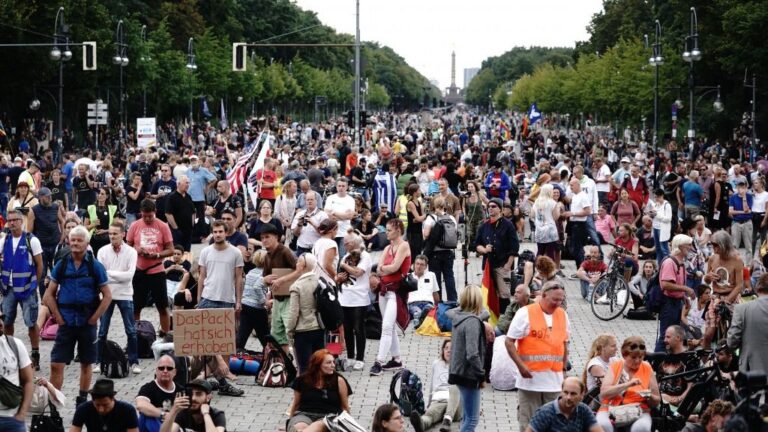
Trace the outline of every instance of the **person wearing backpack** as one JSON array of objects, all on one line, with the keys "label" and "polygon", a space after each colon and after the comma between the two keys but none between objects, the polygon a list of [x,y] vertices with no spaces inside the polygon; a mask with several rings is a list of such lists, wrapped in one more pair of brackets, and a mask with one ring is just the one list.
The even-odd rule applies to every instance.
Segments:
[{"label": "person wearing backpack", "polygon": [[286,326],[288,335],[293,341],[299,373],[305,373],[312,353],[325,347],[325,331],[321,326],[317,318],[317,306],[315,298],[315,294],[320,278],[315,270],[318,265],[317,260],[313,254],[306,253],[297,259],[296,266],[301,275],[289,288],[290,295],[289,306],[289,318]]},{"label": "person wearing backpack", "polygon": [[58,389],[62,389],[64,366],[73,360],[76,343],[80,361],[79,396],[75,399],[78,404],[86,401],[91,382],[92,365],[96,360],[96,326],[99,319],[110,304],[112,299],[104,266],[94,258],[92,254],[85,254],[90,235],[85,227],[78,226],[69,231],[69,243],[71,254],[60,260],[53,269],[50,278],[50,283],[43,300],[60,326],[51,353],[51,383]]},{"label": "person wearing backpack", "polygon": [[6,334],[4,325],[5,317],[0,310],[0,357],[3,365],[0,369],[0,376],[6,381],[0,387],[8,384],[20,387],[22,394],[18,404],[12,402],[11,407],[0,401],[0,429],[4,432],[26,432],[25,419],[32,400],[34,391],[32,362],[22,341],[10,335]]},{"label": "person wearing backpack", "polygon": [[455,217],[446,213],[446,200],[441,196],[437,196],[431,201],[435,212],[423,221],[423,236],[425,240],[424,254],[428,257],[431,270],[435,273],[437,281],[441,291],[445,288],[447,300],[455,302],[457,298],[455,276],[453,271],[458,235],[458,225]]},{"label": "person wearing backpack", "polygon": [[38,284],[43,281],[44,274],[43,251],[39,240],[33,235],[23,231],[22,226],[24,216],[19,210],[11,209],[8,213],[7,222],[10,230],[5,237],[1,251],[3,260],[0,290],[2,294],[2,311],[4,315],[5,334],[14,336],[14,327],[18,306],[21,305],[24,321],[27,328],[32,350],[31,355],[34,369],[39,371],[39,328],[36,322],[39,306],[38,293]]},{"label": "person wearing backpack", "polygon": [[135,271],[138,256],[136,250],[124,243],[125,227],[123,221],[117,220],[111,223],[108,230],[110,245],[101,248],[97,254],[98,261],[103,263],[108,276],[113,282],[110,286],[112,301],[100,319],[97,348],[97,363],[94,369],[95,374],[101,372],[100,367],[102,360],[102,351],[107,340],[112,316],[116,305],[120,311],[127,339],[127,356],[133,374],[141,373],[138,357],[138,345],[136,325],[133,308],[133,287],[132,282]]},{"label": "person wearing backpack", "polygon": [[665,352],[664,336],[667,328],[672,325],[679,325],[684,304],[684,297],[694,298],[695,294],[692,288],[686,286],[686,274],[684,262],[692,247],[693,238],[680,233],[672,239],[672,248],[670,256],[662,261],[659,272],[659,280],[662,292],[662,299],[658,316],[659,322],[659,330],[654,352]]}]

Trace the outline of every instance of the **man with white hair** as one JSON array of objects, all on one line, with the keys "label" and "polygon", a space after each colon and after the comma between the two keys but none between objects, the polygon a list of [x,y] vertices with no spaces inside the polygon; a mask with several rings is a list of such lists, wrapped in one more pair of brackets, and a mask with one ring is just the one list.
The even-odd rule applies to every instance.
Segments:
[{"label": "man with white hair", "polygon": [[665,352],[664,336],[667,328],[673,325],[679,325],[685,296],[694,298],[695,294],[693,290],[686,285],[686,279],[685,260],[692,247],[693,238],[680,233],[672,239],[672,249],[669,256],[661,262],[659,273],[659,279],[663,295],[660,311],[658,315],[659,327],[658,337],[655,348],[656,352]]},{"label": "man with white hair", "polygon": [[91,382],[92,366],[96,359],[97,322],[112,301],[105,267],[91,254],[86,252],[90,236],[86,228],[80,225],[69,231],[69,245],[71,253],[56,264],[51,274],[49,286],[44,295],[44,301],[59,326],[55,342],[51,352],[51,373],[50,382],[58,389],[62,389],[64,366],[73,360],[76,343],[80,360],[79,394],[76,399],[77,405],[86,401]]}]

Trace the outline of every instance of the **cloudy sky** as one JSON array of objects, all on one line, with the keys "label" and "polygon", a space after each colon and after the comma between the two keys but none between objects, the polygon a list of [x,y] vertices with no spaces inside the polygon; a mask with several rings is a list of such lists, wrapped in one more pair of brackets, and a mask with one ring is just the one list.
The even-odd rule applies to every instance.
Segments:
[{"label": "cloudy sky", "polygon": [[[463,88],[463,68],[479,67],[486,57],[500,55],[515,46],[559,46],[574,47],[575,41],[588,39],[586,28],[591,17],[602,9],[602,0],[471,0],[467,1],[447,0],[360,0],[361,39],[369,41],[376,41],[393,49],[430,80],[436,79],[442,89],[450,85],[451,50],[456,50],[456,85]],[[355,34],[355,0],[295,0],[302,9],[315,11],[322,22],[344,33]]]}]

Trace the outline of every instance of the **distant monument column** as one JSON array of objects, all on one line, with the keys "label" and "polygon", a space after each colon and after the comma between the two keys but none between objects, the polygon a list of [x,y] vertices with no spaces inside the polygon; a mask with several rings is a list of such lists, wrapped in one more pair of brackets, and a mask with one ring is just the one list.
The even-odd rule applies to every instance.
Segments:
[{"label": "distant monument column", "polygon": [[455,76],[456,72],[456,56],[455,51],[452,51],[451,58],[451,85],[446,89],[446,93],[444,98],[446,103],[453,104],[463,102],[464,98],[456,84]]}]

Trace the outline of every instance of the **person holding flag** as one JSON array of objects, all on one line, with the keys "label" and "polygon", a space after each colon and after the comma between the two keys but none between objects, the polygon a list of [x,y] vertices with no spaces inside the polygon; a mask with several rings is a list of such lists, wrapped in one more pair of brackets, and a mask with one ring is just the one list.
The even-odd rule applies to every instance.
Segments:
[{"label": "person holding flag", "polygon": [[483,279],[486,307],[491,315],[490,321],[493,326],[501,313],[510,302],[511,294],[511,286],[513,286],[512,269],[519,251],[519,241],[516,228],[512,222],[502,216],[503,202],[498,198],[492,198],[487,205],[489,216],[478,229],[472,248],[483,257],[483,264],[484,272]]}]

